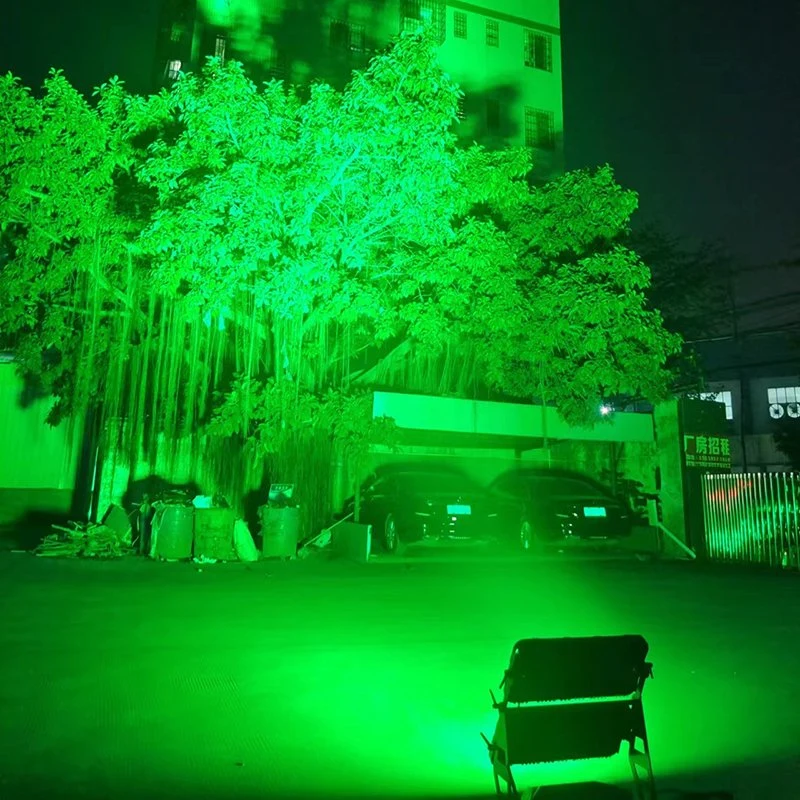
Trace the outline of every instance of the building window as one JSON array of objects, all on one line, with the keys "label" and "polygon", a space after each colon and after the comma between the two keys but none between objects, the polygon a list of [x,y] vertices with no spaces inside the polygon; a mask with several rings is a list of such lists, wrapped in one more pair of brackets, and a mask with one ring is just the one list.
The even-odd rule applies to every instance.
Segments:
[{"label": "building window", "polygon": [[360,53],[364,52],[366,39],[365,28],[363,25],[358,25],[338,20],[332,20],[330,24],[330,43],[332,48],[339,51],[350,51]]},{"label": "building window", "polygon": [[224,63],[226,52],[226,38],[221,35],[217,35],[215,41],[215,50],[214,55]]},{"label": "building window", "polygon": [[486,21],[486,45],[492,47],[499,47],[499,21],[488,19]]},{"label": "building window", "polygon": [[330,44],[333,49],[340,50],[345,50],[349,49],[350,43],[350,30],[349,25],[345,22],[337,20],[332,20],[330,24]]},{"label": "building window", "polygon": [[796,419],[800,418],[800,387],[777,387],[767,389],[770,418],[781,419],[785,417]]},{"label": "building window", "polygon": [[524,124],[525,140],[525,146],[540,149],[554,149],[555,145],[554,115],[552,111],[526,107]]},{"label": "building window", "polygon": [[465,120],[465,97],[462,93],[458,98],[457,102],[457,106],[456,115],[459,120]]},{"label": "building window", "polygon": [[725,415],[727,420],[733,420],[734,417],[733,412],[732,391],[721,391],[717,392],[700,393],[700,400],[717,402],[725,405]]},{"label": "building window", "polygon": [[552,41],[549,35],[538,33],[532,30],[525,30],[524,35],[524,60],[525,66],[531,67],[549,72],[552,72]]},{"label": "building window", "polygon": [[365,26],[361,25],[350,24],[350,49],[352,52],[361,53],[365,52],[366,48],[366,31]]},{"label": "building window", "polygon": [[444,41],[446,33],[446,19],[445,0],[402,0],[400,9],[401,21],[401,31],[416,31],[421,24],[433,26],[440,44]]},{"label": "building window", "polygon": [[500,128],[501,117],[500,108],[500,104],[498,100],[493,98],[488,98],[486,104],[486,123],[487,131],[491,133],[497,133]]},{"label": "building window", "polygon": [[467,39],[467,17],[465,12],[454,11],[454,35],[456,38]]},{"label": "building window", "polygon": [[167,62],[166,73],[168,80],[175,80],[180,75],[181,71],[182,62],[179,60],[171,60]]},{"label": "building window", "polygon": [[422,19],[422,4],[421,0],[402,0],[401,5],[401,19],[405,30],[416,27]]}]

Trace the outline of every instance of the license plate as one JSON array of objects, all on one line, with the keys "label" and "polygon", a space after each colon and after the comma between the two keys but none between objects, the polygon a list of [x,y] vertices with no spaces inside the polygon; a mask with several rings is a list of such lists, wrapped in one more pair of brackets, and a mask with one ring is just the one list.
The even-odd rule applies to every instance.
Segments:
[{"label": "license plate", "polygon": [[451,515],[471,515],[471,505],[460,505],[447,505],[447,513]]},{"label": "license plate", "polygon": [[584,517],[606,517],[607,515],[605,507],[583,507]]}]

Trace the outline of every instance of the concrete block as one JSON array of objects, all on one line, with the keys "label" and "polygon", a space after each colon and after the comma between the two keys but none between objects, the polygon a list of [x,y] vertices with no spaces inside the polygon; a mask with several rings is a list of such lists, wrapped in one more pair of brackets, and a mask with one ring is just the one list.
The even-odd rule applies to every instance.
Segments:
[{"label": "concrete block", "polygon": [[335,526],[331,531],[331,543],[332,551],[336,556],[360,563],[366,563],[369,558],[371,548],[372,526],[348,522],[344,522]]}]

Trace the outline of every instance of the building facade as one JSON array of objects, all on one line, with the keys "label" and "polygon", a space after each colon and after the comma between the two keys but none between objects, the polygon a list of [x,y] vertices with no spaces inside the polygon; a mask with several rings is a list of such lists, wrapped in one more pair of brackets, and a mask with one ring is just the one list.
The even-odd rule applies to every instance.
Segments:
[{"label": "building facade", "polygon": [[399,32],[425,24],[433,26],[439,41],[442,67],[461,85],[464,95],[458,134],[466,142],[477,141],[489,148],[524,146],[532,149],[537,173],[545,175],[563,171],[563,113],[559,0],[482,0],[477,4],[454,0],[321,0],[304,3],[282,0],[163,0],[157,45],[155,84],[163,86],[182,72],[197,70],[209,56],[242,60],[256,81],[275,77],[300,86],[318,77],[340,87],[346,83],[353,69],[365,67],[372,55],[386,47]]},{"label": "building facade", "polygon": [[732,463],[735,471],[781,471],[789,468],[789,460],[776,446],[774,434],[779,428],[792,433],[795,425],[800,438],[800,349],[796,337],[788,333],[772,332],[743,335],[737,339],[728,338],[697,345],[706,377],[704,398],[724,404],[729,427]]}]

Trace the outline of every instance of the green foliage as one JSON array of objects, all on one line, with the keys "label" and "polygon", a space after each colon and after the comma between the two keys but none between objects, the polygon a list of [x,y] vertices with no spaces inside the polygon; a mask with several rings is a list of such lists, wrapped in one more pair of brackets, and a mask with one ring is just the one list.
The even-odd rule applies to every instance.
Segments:
[{"label": "green foliage", "polygon": [[660,310],[668,327],[679,332],[687,340],[694,341],[711,336],[727,334],[730,328],[732,312],[729,284],[733,267],[730,257],[717,245],[704,243],[694,249],[652,226],[625,234],[624,243],[639,254],[650,269],[652,278],[648,299],[649,306]]},{"label": "green foliage", "polygon": [[408,390],[458,392],[482,383],[506,395],[554,403],[570,421],[590,422],[603,396],[634,393],[656,399],[667,391],[671,375],[665,365],[679,343],[647,303],[649,272],[637,255],[618,242],[636,205],[636,196],[618,186],[609,167],[569,174],[542,188],[529,187],[530,154],[523,150],[488,153],[478,146],[459,150],[452,130],[461,90],[437,66],[435,44],[423,33],[403,36],[391,51],[377,57],[341,93],[317,83],[305,100],[278,82],[256,87],[239,64],[211,60],[201,74],[182,76],[170,89],[149,97],[130,96],[115,79],[97,90],[94,106],[79,96],[59,74],[52,74],[39,101],[10,77],[0,82],[0,179],[4,248],[10,255],[0,278],[3,329],[13,335],[26,372],[52,376],[47,385],[74,415],[95,404],[109,417],[123,418],[132,453],[143,440],[151,455],[160,433],[170,442],[201,430],[280,466],[284,474],[301,450],[314,450],[323,439],[358,459],[372,443],[393,441],[392,423],[371,420],[367,391],[377,383]]},{"label": "green foliage", "polygon": [[225,438],[238,437],[261,455],[273,455],[301,442],[309,443],[320,435],[336,443],[347,458],[362,459],[373,445],[393,446],[397,439],[397,430],[393,420],[384,417],[372,418],[372,395],[368,392],[349,392],[331,389],[320,395],[305,391],[289,395],[290,387],[283,381],[272,379],[263,382],[240,374],[233,380],[229,390],[220,397],[207,430],[213,436]]},{"label": "green foliage", "polygon": [[[570,173],[544,187],[523,191],[515,173],[521,162],[512,155],[506,162],[505,184],[511,191],[479,199],[492,205],[497,219],[489,221],[467,216],[458,229],[454,243],[436,254],[424,292],[403,309],[411,331],[422,343],[442,345],[444,335],[472,342],[483,379],[505,395],[555,403],[566,419],[576,424],[591,424],[597,420],[596,409],[603,398],[623,395],[659,400],[670,391],[671,374],[666,363],[680,348],[680,337],[665,331],[660,314],[647,305],[650,271],[634,252],[613,241],[624,229],[636,205],[636,196],[616,185],[611,168]],[[412,299],[419,285],[406,287]]]},{"label": "green foliage", "polygon": [[[99,390],[103,369],[109,364],[109,340],[106,319],[126,299],[124,289],[127,272],[127,245],[133,232],[126,220],[115,213],[114,175],[130,161],[119,126],[119,110],[124,92],[115,80],[102,89],[96,108],[91,106],[58,71],[51,71],[39,100],[10,75],[0,78],[0,126],[2,133],[0,152],[0,234],[10,255],[0,280],[4,301],[0,309],[0,329],[7,344],[14,345],[23,370],[37,378],[45,390],[54,392],[61,400],[56,413],[78,407]],[[86,331],[83,338],[72,335],[76,328]]]}]

